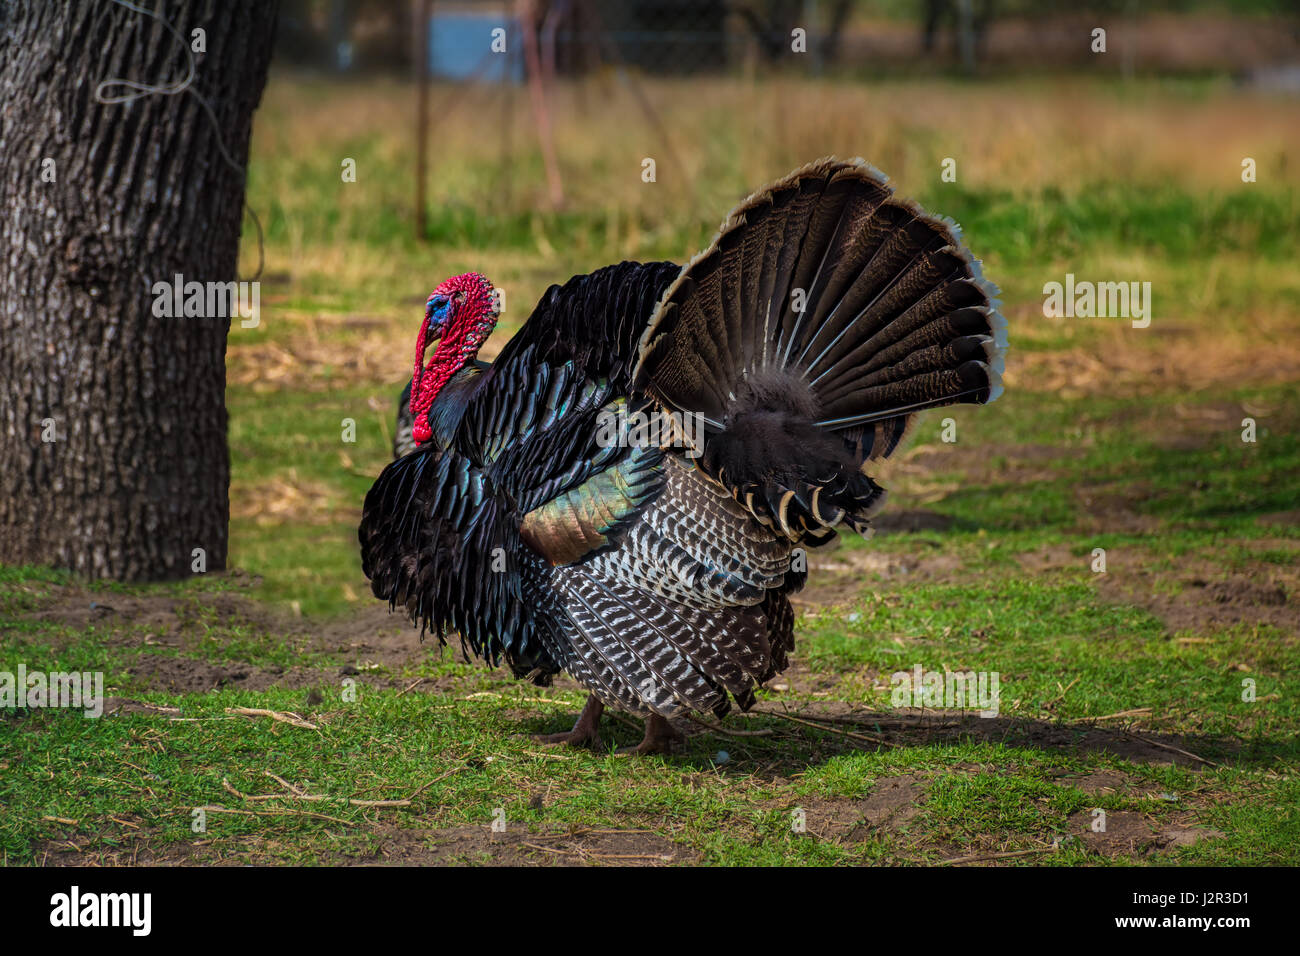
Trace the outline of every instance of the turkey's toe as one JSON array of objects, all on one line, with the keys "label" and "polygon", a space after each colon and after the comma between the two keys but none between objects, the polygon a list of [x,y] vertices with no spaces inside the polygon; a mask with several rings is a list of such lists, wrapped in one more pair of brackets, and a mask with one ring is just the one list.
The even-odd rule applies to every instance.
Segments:
[{"label": "turkey's toe", "polygon": [[653,715],[646,719],[645,733],[641,742],[634,746],[621,748],[616,751],[616,755],[649,755],[654,754],[669,755],[679,751],[685,743],[685,736],[674,728],[668,720],[658,715]]},{"label": "turkey's toe", "polygon": [[560,746],[558,745],[600,747],[600,736],[594,729],[587,731],[576,727],[570,731],[548,734],[539,734],[531,735],[531,739],[538,744]]},{"label": "turkey's toe", "polygon": [[598,747],[600,743],[598,728],[604,705],[599,699],[591,695],[573,728],[569,731],[554,734],[534,735],[532,739],[538,743],[546,745],[561,745]]}]

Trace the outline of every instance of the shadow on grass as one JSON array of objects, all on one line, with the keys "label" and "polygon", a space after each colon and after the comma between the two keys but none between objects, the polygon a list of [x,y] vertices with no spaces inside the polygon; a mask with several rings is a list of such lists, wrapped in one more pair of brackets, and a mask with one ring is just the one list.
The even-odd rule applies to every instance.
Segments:
[{"label": "shadow on grass", "polygon": [[[699,769],[753,773],[758,767],[762,776],[791,776],[832,758],[855,752],[884,752],[981,745],[1038,751],[1067,760],[1101,754],[1140,764],[1181,766],[1189,769],[1220,767],[1257,768],[1300,757],[1300,742],[1277,740],[1244,741],[1224,736],[1161,733],[1100,726],[1092,722],[1070,722],[1010,717],[983,718],[967,714],[928,711],[924,716],[854,710],[832,703],[791,712],[755,711],[719,730],[689,722],[678,727],[688,736],[684,751],[667,758],[670,762]],[[630,720],[607,719],[603,722],[601,750],[637,743],[641,734]],[[570,728],[573,718],[566,714],[527,722],[526,733],[552,733]]]}]

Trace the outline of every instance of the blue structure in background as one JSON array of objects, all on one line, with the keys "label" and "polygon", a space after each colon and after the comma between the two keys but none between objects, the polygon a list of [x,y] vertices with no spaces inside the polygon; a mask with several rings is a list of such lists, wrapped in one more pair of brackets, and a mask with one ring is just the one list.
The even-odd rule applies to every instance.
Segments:
[{"label": "blue structure in background", "polygon": [[[429,72],[435,77],[456,80],[467,80],[474,77],[484,82],[500,83],[505,82],[520,83],[524,80],[523,57],[514,47],[521,42],[521,33],[514,19],[491,14],[471,11],[454,11],[440,12],[436,10],[429,24]],[[494,29],[504,29],[506,33],[507,52],[492,52]]]}]

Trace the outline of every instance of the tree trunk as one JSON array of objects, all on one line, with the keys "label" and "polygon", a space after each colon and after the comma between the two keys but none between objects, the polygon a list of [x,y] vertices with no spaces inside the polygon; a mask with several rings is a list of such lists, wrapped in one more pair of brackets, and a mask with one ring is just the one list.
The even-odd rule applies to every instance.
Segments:
[{"label": "tree trunk", "polygon": [[[191,317],[156,316],[155,283],[234,281],[243,208],[244,175],[252,117],[265,83],[277,6],[264,0],[136,0],[135,5],[161,14],[183,38],[183,43],[157,19],[108,0],[1,0],[0,10],[0,283],[0,562],[54,564],[91,577],[133,581],[174,578],[224,567],[227,555],[229,466],[224,365],[229,313],[224,307]],[[148,93],[131,102],[107,106],[95,98],[100,81],[117,77],[166,88],[186,77],[192,48],[202,42],[191,87],[178,95]],[[107,98],[132,92],[117,83],[101,91]],[[210,104],[215,120],[207,115],[198,96]],[[221,143],[235,165],[222,158]]]}]

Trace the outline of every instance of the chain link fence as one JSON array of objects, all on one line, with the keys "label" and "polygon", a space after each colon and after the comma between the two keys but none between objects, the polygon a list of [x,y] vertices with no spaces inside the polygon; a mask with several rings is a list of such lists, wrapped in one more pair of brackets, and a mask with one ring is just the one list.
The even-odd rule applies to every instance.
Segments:
[{"label": "chain link fence", "polygon": [[[443,78],[520,82],[525,74],[524,42],[534,43],[540,65],[552,74],[576,76],[611,67],[631,67],[647,75],[668,76],[748,70],[863,73],[936,70],[1003,71],[1071,68],[1166,71],[1245,70],[1263,65],[1300,66],[1300,0],[1242,0],[1231,5],[1215,0],[1025,0],[404,0],[282,0],[277,56],[278,62],[341,73],[392,72],[411,74],[420,55],[420,37],[428,32],[429,70]],[[1093,32],[1100,27],[1110,33],[1110,60],[1097,60]],[[506,58],[488,59],[494,29],[503,31]]]}]

